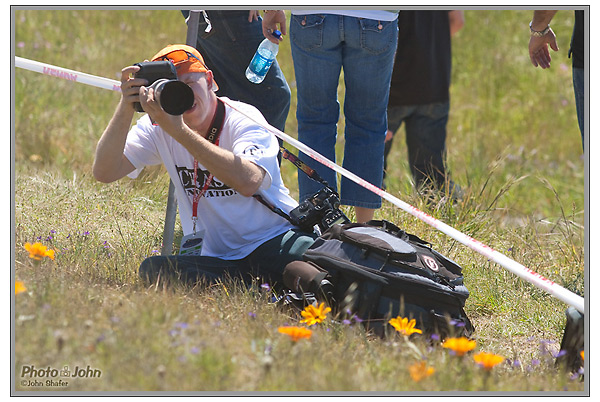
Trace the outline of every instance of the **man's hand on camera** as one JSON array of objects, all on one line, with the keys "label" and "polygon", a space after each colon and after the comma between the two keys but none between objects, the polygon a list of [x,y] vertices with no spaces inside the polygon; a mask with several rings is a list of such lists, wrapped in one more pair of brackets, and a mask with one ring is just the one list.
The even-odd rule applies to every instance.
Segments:
[{"label": "man's hand on camera", "polygon": [[143,86],[139,88],[139,100],[144,111],[150,116],[151,120],[157,124],[168,133],[172,134],[181,129],[184,125],[182,115],[172,115],[165,112],[155,98],[155,93],[153,88]]},{"label": "man's hand on camera", "polygon": [[122,103],[128,105],[134,111],[134,103],[139,102],[139,89],[142,85],[146,85],[148,83],[146,79],[140,78],[135,78],[134,74],[141,68],[137,66],[129,66],[122,69],[121,74],[121,81]]}]

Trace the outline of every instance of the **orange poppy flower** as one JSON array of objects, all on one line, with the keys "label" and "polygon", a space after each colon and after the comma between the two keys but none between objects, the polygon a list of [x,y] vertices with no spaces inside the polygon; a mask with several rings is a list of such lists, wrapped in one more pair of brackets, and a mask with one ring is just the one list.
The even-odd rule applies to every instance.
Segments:
[{"label": "orange poppy flower", "polygon": [[309,327],[317,323],[321,323],[325,320],[327,313],[331,311],[331,307],[325,307],[323,302],[317,308],[312,305],[308,305],[300,314],[305,318],[299,322],[302,323],[306,323]]},{"label": "orange poppy flower", "polygon": [[26,287],[24,286],[23,282],[19,281],[15,281],[15,295],[26,291]]},{"label": "orange poppy flower", "polygon": [[420,329],[414,328],[416,324],[416,320],[414,319],[408,320],[408,318],[403,318],[399,316],[391,319],[387,322],[391,325],[400,333],[408,336],[414,333],[422,334],[422,331]]},{"label": "orange poppy flower", "polygon": [[500,363],[504,361],[504,357],[491,353],[480,352],[480,353],[474,355],[473,357],[476,363],[482,366],[486,371],[490,371],[493,367]]},{"label": "orange poppy flower", "polygon": [[55,256],[55,251],[47,249],[47,247],[38,242],[31,244],[28,242],[23,246],[29,253],[29,257],[38,261],[45,257],[47,257],[54,260]]},{"label": "orange poppy flower", "polygon": [[278,332],[288,335],[292,341],[296,342],[301,339],[306,338],[304,339],[309,339],[312,334],[311,330],[303,327],[291,326],[283,326],[278,328]]},{"label": "orange poppy flower", "polygon": [[411,377],[413,381],[418,382],[427,377],[431,376],[435,372],[434,368],[426,365],[425,361],[421,361],[409,366],[409,372]]},{"label": "orange poppy flower", "polygon": [[476,341],[469,340],[465,337],[458,338],[449,338],[442,343],[442,347],[450,349],[455,352],[457,356],[462,356],[476,347]]}]

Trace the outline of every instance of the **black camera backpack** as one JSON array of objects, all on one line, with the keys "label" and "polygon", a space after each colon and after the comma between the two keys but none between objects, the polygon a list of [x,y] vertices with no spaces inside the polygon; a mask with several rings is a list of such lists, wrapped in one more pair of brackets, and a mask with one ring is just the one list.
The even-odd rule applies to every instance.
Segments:
[{"label": "black camera backpack", "polygon": [[340,308],[349,309],[364,321],[368,327],[380,333],[389,319],[399,316],[417,320],[415,327],[426,333],[439,335],[468,336],[475,331],[463,308],[469,293],[463,282],[462,270],[460,266],[433,249],[429,243],[403,231],[388,221],[371,221],[366,224],[351,223],[334,225],[315,242],[304,254],[304,260],[315,265],[328,272],[333,288],[333,295]]}]

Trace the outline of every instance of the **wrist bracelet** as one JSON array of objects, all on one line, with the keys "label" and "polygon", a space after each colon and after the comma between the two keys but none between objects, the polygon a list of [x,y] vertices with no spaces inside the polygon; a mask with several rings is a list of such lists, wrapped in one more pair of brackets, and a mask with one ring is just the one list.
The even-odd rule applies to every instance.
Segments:
[{"label": "wrist bracelet", "polygon": [[548,24],[547,26],[544,30],[540,31],[537,31],[532,28],[532,20],[529,25],[530,29],[530,32],[531,36],[536,37],[542,37],[547,34],[550,29],[550,27]]}]

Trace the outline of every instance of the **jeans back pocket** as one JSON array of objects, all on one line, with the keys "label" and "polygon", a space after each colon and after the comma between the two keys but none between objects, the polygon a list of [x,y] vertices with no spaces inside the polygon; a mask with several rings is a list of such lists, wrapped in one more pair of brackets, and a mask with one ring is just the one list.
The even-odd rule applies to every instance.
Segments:
[{"label": "jeans back pocket", "polygon": [[290,23],[290,33],[291,41],[302,50],[308,51],[322,46],[323,40],[323,27],[325,16],[323,15],[312,14],[308,15],[292,15]]},{"label": "jeans back pocket", "polygon": [[397,35],[398,31],[397,24],[397,20],[389,21],[380,21],[364,18],[360,18],[359,21],[361,32],[361,47],[366,50],[374,54],[380,54],[389,51],[392,47],[394,52],[397,42]]}]

